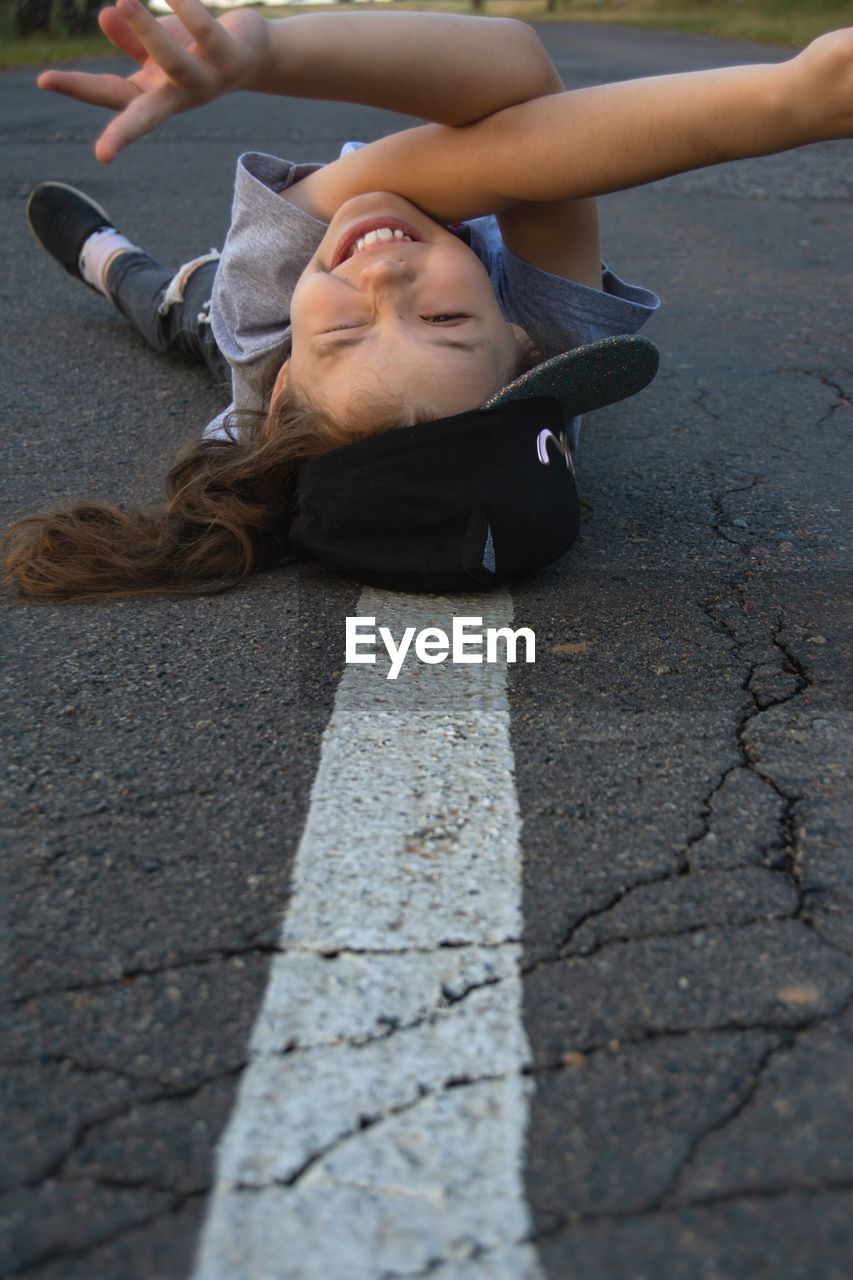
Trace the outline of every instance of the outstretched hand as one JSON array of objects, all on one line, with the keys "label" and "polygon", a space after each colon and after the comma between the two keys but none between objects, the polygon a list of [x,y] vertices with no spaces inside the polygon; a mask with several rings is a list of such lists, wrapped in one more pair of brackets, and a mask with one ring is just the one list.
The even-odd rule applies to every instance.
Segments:
[{"label": "outstretched hand", "polygon": [[126,145],[151,132],[171,116],[213,100],[227,92],[254,87],[254,82],[265,74],[271,55],[270,24],[254,10],[240,9],[215,20],[198,0],[167,0],[174,13],[156,20],[139,0],[121,0],[99,13],[99,25],[109,40],[141,65],[137,71],[126,78],[117,75],[47,70],[36,79],[39,87],[118,112],[94,145],[97,160],[109,164]]}]

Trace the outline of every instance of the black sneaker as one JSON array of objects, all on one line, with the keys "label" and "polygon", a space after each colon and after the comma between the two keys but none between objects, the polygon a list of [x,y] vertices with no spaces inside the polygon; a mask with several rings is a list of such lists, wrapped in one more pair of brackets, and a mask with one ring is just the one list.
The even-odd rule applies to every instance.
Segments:
[{"label": "black sneaker", "polygon": [[115,228],[106,211],[82,192],[64,183],[48,181],[40,184],[31,192],[26,209],[28,223],[35,237],[46,251],[71,274],[86,283],[79,267],[80,253],[86,240],[96,231]]}]

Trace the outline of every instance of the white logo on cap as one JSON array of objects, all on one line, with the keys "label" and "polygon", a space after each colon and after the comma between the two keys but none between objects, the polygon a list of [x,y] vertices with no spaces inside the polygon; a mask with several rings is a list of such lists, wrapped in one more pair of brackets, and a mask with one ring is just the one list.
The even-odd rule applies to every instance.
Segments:
[{"label": "white logo on cap", "polygon": [[545,465],[550,465],[550,459],[547,448],[548,439],[552,440],[563,455],[568,468],[574,476],[575,471],[571,455],[571,450],[563,431],[558,437],[549,429],[545,428],[540,431],[537,437],[537,452],[538,460]]}]

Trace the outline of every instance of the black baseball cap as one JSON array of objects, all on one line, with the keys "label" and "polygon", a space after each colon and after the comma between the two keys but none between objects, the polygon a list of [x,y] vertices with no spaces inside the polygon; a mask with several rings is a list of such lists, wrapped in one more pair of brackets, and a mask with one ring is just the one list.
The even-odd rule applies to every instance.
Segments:
[{"label": "black baseball cap", "polygon": [[659,363],[658,349],[645,337],[629,336],[604,339],[560,354],[526,372],[491,397],[478,409],[369,436],[305,463],[300,470],[297,489],[297,514],[289,532],[290,542],[340,572],[367,585],[397,590],[430,592],[469,591],[499,584],[503,579],[546,566],[568,550],[580,530],[580,507],[568,435],[571,419],[637,393],[653,379]]}]

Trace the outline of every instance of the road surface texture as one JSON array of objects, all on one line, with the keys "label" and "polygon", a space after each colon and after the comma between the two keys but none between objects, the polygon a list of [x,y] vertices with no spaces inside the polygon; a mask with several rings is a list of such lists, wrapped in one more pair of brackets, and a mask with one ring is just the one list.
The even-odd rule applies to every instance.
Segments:
[{"label": "road surface texture", "polygon": [[[530,1095],[523,1182],[534,1254],[516,1271],[483,1253],[457,1271],[444,1258],[372,1275],[547,1276],[549,1280],[841,1280],[853,1246],[851,871],[845,773],[852,737],[845,707],[849,585],[853,143],[839,142],[669,180],[602,201],[604,258],[621,276],[658,290],[665,306],[645,331],[662,349],[661,373],[642,396],[587,418],[578,461],[581,490],[590,505],[579,544],[558,564],[512,587],[513,623],[536,631],[537,661],[508,668],[509,728],[521,827],[523,1021]],[[357,612],[360,588],[313,564],[259,576],[239,592],[195,601],[132,601],[35,608],[6,597],[8,772],[5,891],[15,1012],[2,1041],[8,1079],[2,1275],[42,1280],[179,1280],[190,1275],[214,1175],[214,1150],[232,1111],[283,920],[325,731],[345,668],[344,618]],[[113,213],[120,227],[166,261],[186,260],[223,241],[237,154],[255,148],[302,160],[332,160],[346,139],[371,140],[413,121],[356,107],[237,96],[175,121],[104,169],[91,155],[101,113],[36,91],[30,71],[2,75],[5,519],[71,496],[153,501],[172,455],[224,402],[199,369],[149,353],[102,300],[66,277],[33,244],[23,218],[28,190],[46,177],[81,185]],[[747,44],[627,29],[543,25],[538,29],[567,86],[786,56]],[[357,1280],[311,1269],[309,1253],[276,1275]],[[360,835],[357,804],[337,818]]]}]

